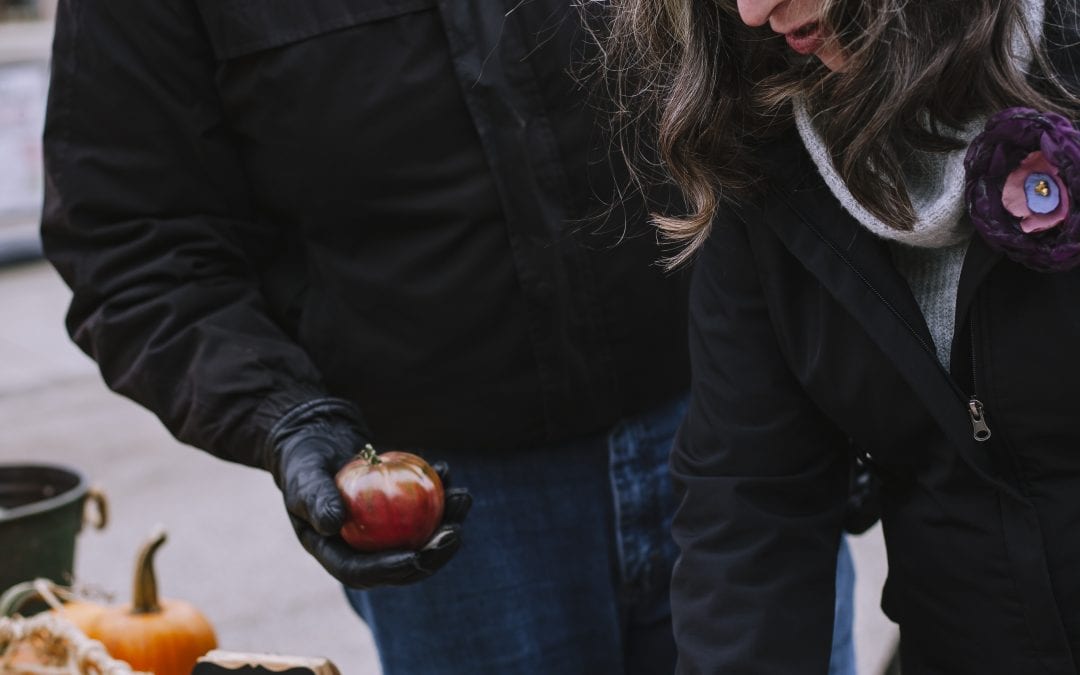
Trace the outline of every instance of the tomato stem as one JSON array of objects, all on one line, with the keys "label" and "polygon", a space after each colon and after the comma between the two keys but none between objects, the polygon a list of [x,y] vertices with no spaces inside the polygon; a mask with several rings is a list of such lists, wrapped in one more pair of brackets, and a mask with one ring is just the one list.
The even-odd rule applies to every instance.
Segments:
[{"label": "tomato stem", "polygon": [[369,443],[364,446],[359,453],[361,457],[372,465],[376,465],[381,463],[373,446]]}]

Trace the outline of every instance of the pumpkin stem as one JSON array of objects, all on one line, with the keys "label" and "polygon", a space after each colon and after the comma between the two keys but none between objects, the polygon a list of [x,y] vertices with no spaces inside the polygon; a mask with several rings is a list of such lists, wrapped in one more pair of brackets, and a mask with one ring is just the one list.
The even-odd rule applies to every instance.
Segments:
[{"label": "pumpkin stem", "polygon": [[378,457],[376,451],[371,444],[366,444],[359,453],[361,457],[372,465],[377,465],[381,463],[381,461]]},{"label": "pumpkin stem", "polygon": [[160,606],[155,573],[153,563],[154,556],[159,547],[166,541],[166,534],[163,528],[159,526],[139,551],[136,560],[134,576],[132,607],[132,614],[138,614],[157,613],[161,610]]}]

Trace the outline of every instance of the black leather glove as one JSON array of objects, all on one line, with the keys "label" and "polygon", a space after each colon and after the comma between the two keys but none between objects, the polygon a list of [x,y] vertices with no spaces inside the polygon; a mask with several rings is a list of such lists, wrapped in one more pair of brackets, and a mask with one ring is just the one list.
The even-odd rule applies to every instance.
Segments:
[{"label": "black leather glove", "polygon": [[327,398],[311,401],[293,409],[271,430],[264,462],[282,492],[291,522],[301,544],[332,576],[350,588],[364,589],[387,585],[403,585],[427,578],[446,563],[461,546],[461,525],[471,505],[471,497],[465,488],[450,488],[448,468],[444,461],[433,464],[445,487],[445,506],[443,522],[420,551],[392,551],[365,553],[354,550],[340,538],[339,531],[346,518],[346,508],[334,481],[337,470],[356,456],[367,441],[358,412],[350,403],[339,399]]}]

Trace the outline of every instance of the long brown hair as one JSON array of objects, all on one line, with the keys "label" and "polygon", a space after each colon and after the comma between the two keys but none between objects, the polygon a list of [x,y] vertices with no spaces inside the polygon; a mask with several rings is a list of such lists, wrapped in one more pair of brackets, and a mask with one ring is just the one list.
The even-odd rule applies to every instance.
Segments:
[{"label": "long brown hair", "polygon": [[[657,214],[654,221],[678,249],[667,261],[673,266],[685,261],[706,238],[713,218],[724,200],[737,200],[761,180],[752,153],[757,142],[790,128],[792,99],[803,96],[838,172],[853,195],[873,214],[896,229],[912,229],[916,217],[904,186],[903,164],[913,151],[942,151],[963,147],[954,135],[976,116],[1016,104],[1069,114],[1076,101],[1051,79],[1047,61],[1026,28],[1021,0],[826,0],[823,21],[845,54],[844,73],[831,73],[813,57],[796,57],[768,27],[753,29],[741,23],[735,0],[609,0],[609,32],[601,40],[615,107],[616,129],[631,160],[638,155],[638,143],[654,143],[667,173],[682,188],[690,211],[684,215]],[[1032,51],[1037,78],[1029,80],[1013,52],[1019,43]],[[638,177],[647,181],[654,176],[643,170]]]}]

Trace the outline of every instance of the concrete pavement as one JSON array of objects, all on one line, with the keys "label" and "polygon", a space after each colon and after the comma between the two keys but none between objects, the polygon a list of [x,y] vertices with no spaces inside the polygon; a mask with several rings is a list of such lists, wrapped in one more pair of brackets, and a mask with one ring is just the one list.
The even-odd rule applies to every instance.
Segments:
[{"label": "concrete pavement", "polygon": [[[111,503],[111,521],[104,531],[83,530],[78,542],[75,573],[80,582],[115,593],[119,602],[128,599],[135,550],[158,522],[164,525],[171,536],[156,558],[161,595],[186,599],[201,609],[216,626],[221,649],[328,657],[347,675],[374,675],[380,672],[367,628],[350,611],[337,584],[299,547],[286,520],[276,488],[264,473],[230,464],[175,442],[152,414],[105,389],[92,362],[70,343],[61,325],[69,294],[53,271],[41,262],[0,270],[0,460],[54,462],[78,468],[105,492]],[[877,608],[885,561],[879,528],[852,540],[858,578],[856,598],[856,646],[861,675],[878,675],[897,632]]]}]

